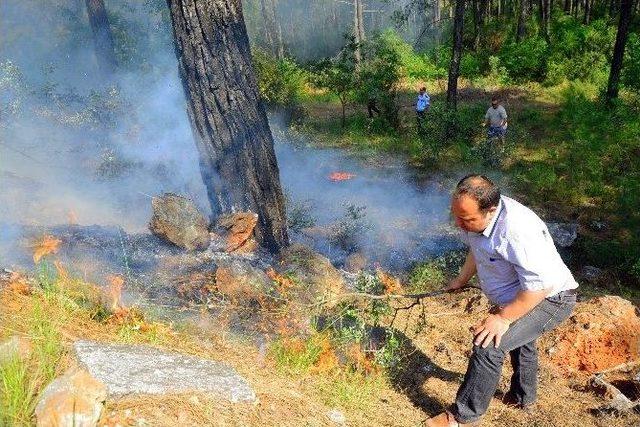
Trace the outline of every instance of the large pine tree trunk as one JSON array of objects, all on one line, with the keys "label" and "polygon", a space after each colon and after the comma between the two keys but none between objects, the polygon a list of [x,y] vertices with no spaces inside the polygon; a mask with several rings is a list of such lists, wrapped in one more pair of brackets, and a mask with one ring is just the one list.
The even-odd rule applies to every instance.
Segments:
[{"label": "large pine tree trunk", "polygon": [[606,95],[608,103],[618,96],[620,75],[623,63],[625,47],[627,41],[633,3],[633,0],[620,0],[619,21],[612,59],[611,66]]},{"label": "large pine tree trunk", "polygon": [[465,5],[465,0],[455,0],[455,12],[454,19],[452,56],[448,76],[447,99],[447,107],[452,110],[456,110],[457,106],[457,87],[463,44],[464,9]]},{"label": "large pine tree trunk", "polygon": [[475,22],[477,22],[476,26],[476,30],[474,38],[473,45],[474,51],[479,49],[482,36],[483,27],[485,23],[487,12],[489,5],[489,0],[478,0],[478,9],[473,11],[476,16]]},{"label": "large pine tree trunk", "polygon": [[260,99],[251,59],[248,39],[240,0],[167,0],[170,8],[180,73],[187,101],[187,109],[199,154],[201,174],[205,183],[214,217],[236,210],[250,210],[258,214],[259,220],[256,232],[259,242],[274,253],[288,244],[284,202],[272,138],[265,110]]},{"label": "large pine tree trunk", "polygon": [[93,33],[96,57],[100,71],[107,76],[113,74],[116,68],[117,64],[115,53],[113,37],[109,24],[108,17],[103,0],[86,0],[87,11],[91,28]]}]

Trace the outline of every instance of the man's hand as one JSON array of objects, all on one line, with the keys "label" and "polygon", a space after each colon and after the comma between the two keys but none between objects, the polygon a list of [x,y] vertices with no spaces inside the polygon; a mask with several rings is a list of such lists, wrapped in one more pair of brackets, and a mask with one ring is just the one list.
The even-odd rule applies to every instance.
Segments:
[{"label": "man's hand", "polygon": [[457,278],[451,281],[444,289],[447,292],[453,292],[460,289],[464,288],[466,284],[467,283],[463,282]]},{"label": "man's hand", "polygon": [[502,336],[507,332],[511,322],[505,318],[497,314],[489,316],[483,321],[472,328],[474,335],[474,344],[486,348],[491,342],[495,340],[495,347],[497,348],[500,344]]}]

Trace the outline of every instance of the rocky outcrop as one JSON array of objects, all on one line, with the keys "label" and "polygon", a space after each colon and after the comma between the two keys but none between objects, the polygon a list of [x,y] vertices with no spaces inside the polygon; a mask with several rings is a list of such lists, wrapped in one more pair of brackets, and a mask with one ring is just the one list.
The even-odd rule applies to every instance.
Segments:
[{"label": "rocky outcrop", "polygon": [[258,222],[258,215],[252,212],[238,212],[221,216],[217,221],[213,235],[214,237],[214,250],[219,250],[227,252],[249,253],[255,251],[258,246],[254,236],[254,230]]},{"label": "rocky outcrop", "polygon": [[92,427],[96,426],[101,414],[107,394],[107,390],[104,384],[92,377],[86,370],[78,369],[72,369],[52,382],[45,388],[37,405],[35,412],[38,427]]},{"label": "rocky outcrop", "polygon": [[233,402],[256,402],[256,396],[246,380],[231,367],[223,363],[177,353],[167,352],[147,346],[105,344],[87,341],[78,341],[73,345],[78,362],[95,378],[104,384],[109,397],[119,397],[127,395],[145,395],[179,394],[198,392]]},{"label": "rocky outcrop", "polygon": [[345,291],[345,280],[338,270],[334,267],[328,259],[309,248],[299,244],[293,244],[282,251],[280,269],[291,274],[307,285],[309,292],[308,297],[312,300],[323,299],[328,307],[334,306],[338,301],[336,297]]},{"label": "rocky outcrop", "polygon": [[150,231],[157,236],[187,250],[207,249],[210,239],[207,221],[190,200],[184,197],[169,193],[167,193],[160,197],[156,197],[152,198],[153,215],[149,225]]},{"label": "rocky outcrop", "polygon": [[546,223],[547,227],[552,238],[555,244],[560,247],[565,248],[572,246],[578,236],[578,224],[572,223]]}]

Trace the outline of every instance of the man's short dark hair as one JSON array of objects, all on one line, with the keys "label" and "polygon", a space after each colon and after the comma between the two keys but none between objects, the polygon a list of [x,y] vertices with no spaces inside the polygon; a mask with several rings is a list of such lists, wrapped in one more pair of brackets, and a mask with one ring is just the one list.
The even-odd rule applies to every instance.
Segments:
[{"label": "man's short dark hair", "polygon": [[469,174],[460,180],[457,185],[453,195],[453,199],[458,199],[463,195],[467,195],[478,202],[479,208],[483,212],[493,207],[497,207],[501,196],[500,189],[486,176],[478,174]]},{"label": "man's short dark hair", "polygon": [[493,96],[492,96],[491,100],[492,104],[494,102],[499,102],[499,97],[495,95]]},{"label": "man's short dark hair", "polygon": [[422,87],[421,86],[420,91],[426,91],[426,87]]}]

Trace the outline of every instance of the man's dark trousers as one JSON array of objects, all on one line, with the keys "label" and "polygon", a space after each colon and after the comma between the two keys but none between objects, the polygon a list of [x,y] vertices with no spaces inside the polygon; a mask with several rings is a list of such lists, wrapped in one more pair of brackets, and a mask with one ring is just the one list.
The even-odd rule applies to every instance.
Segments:
[{"label": "man's dark trousers", "polygon": [[545,299],[526,315],[512,324],[502,338],[500,346],[496,349],[493,342],[486,348],[474,345],[473,351],[463,383],[458,391],[452,412],[459,423],[474,423],[486,412],[492,397],[496,391],[505,357],[509,352],[514,369],[514,373],[511,379],[510,393],[514,395],[523,406],[533,403],[536,398],[538,363],[536,341],[539,336],[555,327],[570,316],[576,303],[576,290],[569,290]]}]

